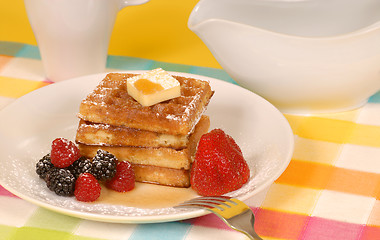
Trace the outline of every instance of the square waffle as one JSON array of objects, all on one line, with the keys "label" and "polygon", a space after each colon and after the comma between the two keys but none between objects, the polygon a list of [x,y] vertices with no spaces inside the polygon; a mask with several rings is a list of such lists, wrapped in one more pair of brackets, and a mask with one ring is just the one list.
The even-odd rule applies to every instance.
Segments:
[{"label": "square waffle", "polygon": [[77,131],[76,140],[82,155],[88,158],[93,158],[99,148],[114,154],[118,160],[131,162],[135,171],[136,181],[145,182],[177,187],[190,187],[190,169],[197,144],[201,136],[208,131],[210,123],[209,117],[203,115],[213,93],[208,82],[190,78],[174,76],[180,84],[181,96],[150,106],[143,106],[128,94],[127,87],[127,79],[136,74],[109,73],[100,83],[81,103],[78,115],[80,119]]},{"label": "square waffle", "polygon": [[[186,187],[190,186],[189,172],[193,158],[195,154],[197,144],[202,135],[207,132],[210,124],[209,117],[203,115],[195,127],[193,132],[189,135],[185,137],[187,141],[186,145],[182,148],[177,149],[169,147],[162,147],[122,145],[117,146],[108,144],[98,145],[90,145],[82,143],[77,139],[78,146],[82,155],[88,158],[92,158],[95,156],[98,149],[102,149],[111,153],[120,161],[127,161],[131,162],[135,170],[136,181],[153,183],[179,187]],[[107,136],[112,139],[117,138],[125,139],[133,144],[144,141],[149,140],[145,138],[145,133],[142,134],[142,141],[139,137],[131,138],[126,138],[120,135],[125,133],[123,132],[120,134],[120,127],[116,127],[117,131],[113,132],[109,129],[107,135],[102,134],[101,132],[100,137],[94,137],[94,139],[102,138],[101,142],[106,142],[107,138],[102,137]],[[130,128],[125,132],[129,133]],[[77,135],[81,136],[84,134],[79,134]]]},{"label": "square waffle", "polygon": [[127,78],[134,76],[134,74],[115,73],[109,73],[95,89],[95,90],[86,97],[81,103],[78,115],[83,120],[95,123],[101,123],[116,126],[121,126],[161,133],[165,133],[173,135],[187,135],[191,132],[205,110],[208,103],[214,92],[212,91],[208,82],[186,77],[172,76],[180,82],[181,90],[181,96],[147,107],[142,106],[127,93]]}]

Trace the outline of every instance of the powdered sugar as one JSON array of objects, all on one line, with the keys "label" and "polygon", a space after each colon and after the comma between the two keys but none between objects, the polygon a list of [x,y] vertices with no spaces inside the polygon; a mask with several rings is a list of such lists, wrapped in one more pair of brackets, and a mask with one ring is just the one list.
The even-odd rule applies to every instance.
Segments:
[{"label": "powdered sugar", "polygon": [[[176,209],[169,207],[153,209],[148,209],[108,204],[94,203],[90,204],[78,202],[74,198],[57,196],[46,188],[44,181],[35,173],[35,164],[40,158],[50,151],[50,142],[54,137],[62,136],[72,140],[75,136],[75,131],[78,125],[78,120],[75,116],[80,100],[98,83],[101,76],[87,77],[81,80],[69,81],[51,85],[37,90],[17,100],[11,105],[0,112],[1,119],[0,130],[0,156],[2,160],[0,166],[0,182],[2,186],[19,196],[40,206],[59,212],[83,218],[101,221],[126,222],[149,222],[170,221],[194,217],[206,213],[200,210]],[[291,132],[282,115],[266,102],[252,93],[233,85],[213,79],[212,84],[216,94],[209,106],[206,114],[210,116],[212,128],[216,127],[223,128],[236,139],[243,152],[251,170],[255,169],[255,174],[243,188],[229,194],[243,200],[259,192],[270,185],[282,172],[290,161],[292,146]]]},{"label": "powdered sugar", "polygon": [[[105,219],[111,218],[118,219],[118,217],[124,217],[127,219],[131,219],[135,217],[148,217],[146,218],[165,216],[193,212],[197,212],[197,210],[191,210],[175,209],[171,207],[164,208],[150,209],[138,208],[119,205],[92,203],[85,203],[77,201],[74,197],[61,197],[48,190],[43,180],[39,178],[35,171],[35,162],[26,158],[20,159],[10,155],[11,161],[8,159],[5,164],[0,165],[0,170],[2,174],[0,177],[1,182],[6,188],[11,190],[18,195],[39,205],[46,206],[58,211],[70,214],[74,211],[76,215],[86,218],[89,218],[88,214],[94,214],[101,215]],[[255,176],[242,188],[228,195],[235,197],[241,197],[254,190],[257,184],[261,182],[265,179],[267,174],[271,174],[269,169],[261,171]],[[256,168],[254,165],[252,169]]]}]

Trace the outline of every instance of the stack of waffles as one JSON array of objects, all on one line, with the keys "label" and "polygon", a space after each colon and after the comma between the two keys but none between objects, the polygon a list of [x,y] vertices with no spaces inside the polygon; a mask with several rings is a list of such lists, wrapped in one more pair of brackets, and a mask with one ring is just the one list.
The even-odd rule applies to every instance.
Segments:
[{"label": "stack of waffles", "polygon": [[190,168],[197,144],[201,136],[208,131],[210,123],[208,116],[203,114],[213,93],[208,82],[190,78],[174,76],[180,83],[181,96],[150,106],[143,106],[128,94],[127,87],[127,79],[136,75],[120,73],[109,73],[100,83],[81,103],[78,115],[80,119],[77,131],[76,140],[82,155],[88,158],[94,158],[98,149],[103,149],[115,155],[119,161],[127,161],[131,162],[135,172],[136,181],[178,187],[190,187]]}]

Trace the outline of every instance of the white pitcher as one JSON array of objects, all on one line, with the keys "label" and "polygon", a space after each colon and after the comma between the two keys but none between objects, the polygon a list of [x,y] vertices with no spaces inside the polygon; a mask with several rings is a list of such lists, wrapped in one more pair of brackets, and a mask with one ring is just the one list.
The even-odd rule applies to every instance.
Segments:
[{"label": "white pitcher", "polygon": [[380,0],[229,0],[201,0],[193,10],[189,18],[188,27],[200,37],[226,72],[241,85],[264,97],[284,112],[297,113],[324,112],[332,112],[352,109],[365,103],[369,97],[380,89]]},{"label": "white pitcher", "polygon": [[108,47],[111,34],[118,11],[127,6],[141,4],[148,2],[150,0],[24,0],[29,20],[36,38],[47,78],[54,82],[71,78],[105,71]]}]

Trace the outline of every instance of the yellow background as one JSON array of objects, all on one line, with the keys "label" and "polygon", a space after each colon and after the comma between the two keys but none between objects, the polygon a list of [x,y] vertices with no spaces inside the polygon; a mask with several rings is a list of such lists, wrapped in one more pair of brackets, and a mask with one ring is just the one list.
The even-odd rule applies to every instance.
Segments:
[{"label": "yellow background", "polygon": [[[116,55],[138,57],[167,62],[193,65],[198,66],[221,68],[205,45],[187,26],[188,17],[198,1],[199,0],[151,0],[148,3],[137,6],[131,6],[123,9],[118,14],[112,35],[109,48],[109,54]],[[0,41],[11,41],[37,45],[31,28],[27,18],[23,0],[0,0]]]}]

